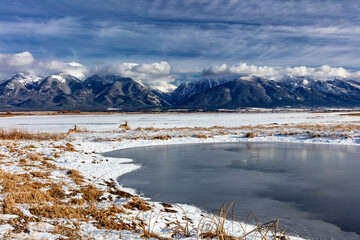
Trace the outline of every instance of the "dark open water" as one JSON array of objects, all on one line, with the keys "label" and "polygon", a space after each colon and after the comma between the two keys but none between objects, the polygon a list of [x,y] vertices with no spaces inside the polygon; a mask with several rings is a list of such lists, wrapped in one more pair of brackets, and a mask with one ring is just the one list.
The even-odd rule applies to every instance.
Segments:
[{"label": "dark open water", "polygon": [[195,205],[207,210],[219,209],[224,202],[228,206],[232,201],[236,201],[235,214],[239,219],[245,219],[251,209],[262,222],[280,219],[280,227],[293,234],[314,239],[360,239],[360,148],[353,146],[339,146],[308,144],[267,143],[217,143],[215,144],[195,144],[173,145],[133,148],[106,153],[105,156],[134,159],[135,163],[143,165],[140,169],[122,176],[118,178],[119,183],[127,187],[134,188],[148,197],[160,194],[155,200],[170,203],[185,203]]}]

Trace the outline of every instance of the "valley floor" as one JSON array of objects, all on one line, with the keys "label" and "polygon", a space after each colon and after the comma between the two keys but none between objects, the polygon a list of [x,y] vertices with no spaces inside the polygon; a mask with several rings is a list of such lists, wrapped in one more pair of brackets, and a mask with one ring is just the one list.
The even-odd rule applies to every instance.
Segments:
[{"label": "valley floor", "polygon": [[[132,163],[132,159],[104,158],[101,153],[124,148],[166,144],[175,144],[221,142],[296,142],[307,143],[356,145],[360,144],[360,115],[356,113],[337,112],[325,113],[295,112],[293,113],[204,113],[182,114],[129,114],[95,115],[17,116],[0,119],[0,198],[1,202],[0,237],[10,239],[120,239],[137,239],[142,237],[160,239],[196,239],[201,236],[211,238],[223,234],[240,238],[247,233],[246,239],[261,239],[260,230],[264,234],[269,228],[274,229],[271,223],[261,228],[244,224],[247,219],[242,219],[238,222],[225,221],[220,217],[206,217],[206,213],[195,207],[186,205],[171,205],[139,196],[133,189],[126,189],[115,181],[118,176],[134,170],[140,167]],[[272,239],[274,234],[270,232],[262,239]],[[120,127],[125,121],[129,122],[127,127]],[[290,239],[301,239],[295,236]]]}]

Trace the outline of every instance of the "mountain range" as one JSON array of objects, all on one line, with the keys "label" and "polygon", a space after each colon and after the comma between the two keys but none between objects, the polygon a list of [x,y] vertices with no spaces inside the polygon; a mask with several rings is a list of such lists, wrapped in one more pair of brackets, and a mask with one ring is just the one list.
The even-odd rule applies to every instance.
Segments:
[{"label": "mountain range", "polygon": [[116,75],[93,75],[83,81],[71,75],[63,73],[42,78],[29,72],[24,72],[16,75],[10,79],[0,82],[0,110],[4,111],[13,110],[64,110],[103,111],[110,108],[122,111],[138,111],[179,109],[202,110],[235,109],[249,107],[263,107],[267,108],[286,107],[360,107],[360,83],[351,79],[336,78],[318,79],[313,77],[291,76],[286,76],[276,81],[254,76],[232,76],[224,78],[205,78],[197,81],[182,83],[172,93],[166,93],[127,78]]}]

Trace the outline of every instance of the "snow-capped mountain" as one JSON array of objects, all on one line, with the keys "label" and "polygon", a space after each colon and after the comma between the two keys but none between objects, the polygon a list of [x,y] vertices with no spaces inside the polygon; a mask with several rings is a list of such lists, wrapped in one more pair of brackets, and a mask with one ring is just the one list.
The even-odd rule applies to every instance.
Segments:
[{"label": "snow-capped mountain", "polygon": [[360,83],[349,79],[333,78],[322,78],[294,76],[286,76],[276,81],[254,76],[243,76],[239,77],[233,77],[213,79],[205,79],[195,82],[181,84],[173,93],[172,104],[181,105],[183,107],[208,109],[213,110],[219,108],[260,107],[283,107],[288,106],[305,107],[320,107],[324,106],[341,107],[347,107],[360,106]]},{"label": "snow-capped mountain", "polygon": [[21,72],[17,74],[10,79],[1,83],[2,84],[6,83],[6,87],[9,89],[14,89],[18,86],[23,86],[25,87],[35,83],[41,80],[42,78],[38,76],[31,72]]},{"label": "snow-capped mountain", "polygon": [[307,77],[299,76],[286,76],[279,80],[280,84],[290,89],[300,95],[304,96],[304,104],[310,105],[311,104],[323,104],[328,105],[332,104],[337,105],[355,105],[360,98],[360,82],[349,79],[340,78],[338,77],[318,78],[306,76]]},{"label": "snow-capped mountain", "polygon": [[239,78],[239,76],[229,76],[231,77],[221,78],[205,78],[198,81],[188,82],[183,83],[176,88],[174,92],[171,95],[171,101],[176,104],[182,105],[188,99],[195,95],[225,83],[225,82],[233,80]]},{"label": "snow-capped mountain", "polygon": [[165,110],[171,108],[214,110],[221,108],[232,109],[248,107],[360,107],[360,83],[349,79],[335,78],[320,79],[312,77],[286,76],[276,81],[254,76],[232,76],[224,78],[205,78],[201,80],[181,84],[173,93],[166,93],[152,87],[144,85],[129,78],[125,78],[118,75],[93,75],[84,80],[68,74],[62,73],[42,78],[27,72],[16,74],[12,79],[0,83],[0,107],[3,111],[14,110],[85,110],[103,111],[109,108],[114,108],[125,111],[135,111],[153,109],[161,109]]},{"label": "snow-capped mountain", "polygon": [[64,109],[69,110],[73,109],[86,110],[105,110],[108,108],[116,108],[129,111],[133,110],[146,109],[150,107],[166,106],[170,104],[163,98],[153,93],[151,89],[129,78],[124,78],[117,75],[94,75],[83,81],[74,76],[64,73],[51,75],[43,79],[26,77],[22,74],[18,74],[12,78],[0,84],[0,106],[3,110],[20,109],[26,110],[30,109],[43,110],[55,110]]},{"label": "snow-capped mountain", "polygon": [[293,105],[297,102],[300,97],[292,91],[271,80],[252,76],[254,77],[241,77],[233,80],[227,81],[214,87],[208,89],[187,99],[184,103],[184,105],[192,107],[200,107],[211,110],[222,108],[232,109],[242,107],[269,107]]}]

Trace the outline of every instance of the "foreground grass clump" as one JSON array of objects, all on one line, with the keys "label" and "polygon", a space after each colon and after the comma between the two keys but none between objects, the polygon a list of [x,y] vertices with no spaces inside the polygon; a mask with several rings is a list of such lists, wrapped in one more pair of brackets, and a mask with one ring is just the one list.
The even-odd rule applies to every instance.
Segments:
[{"label": "foreground grass clump", "polygon": [[88,185],[86,186],[80,190],[81,194],[82,192],[83,194],[82,198],[86,201],[88,202],[95,201],[100,201],[103,194],[103,191],[100,190],[95,187],[96,186],[90,185]]},{"label": "foreground grass clump", "polygon": [[65,138],[65,134],[61,133],[47,133],[35,132],[31,132],[27,130],[11,129],[9,130],[1,128],[0,131],[0,139],[3,140],[58,140],[63,139]]},{"label": "foreground grass clump", "polygon": [[78,185],[82,185],[80,184],[84,183],[84,178],[80,173],[79,171],[71,169],[71,170],[66,171],[66,174]]},{"label": "foreground grass clump", "polygon": [[[215,239],[213,238],[224,240],[241,240],[252,239],[271,240],[276,239],[283,240],[290,239],[287,233],[283,230],[278,227],[279,221],[280,220],[276,220],[261,224],[256,217],[253,212],[250,212],[245,223],[240,222],[233,214],[234,210],[235,202],[233,202],[227,209],[224,204],[219,210],[214,210],[207,213],[200,221],[198,227],[198,235],[203,239]],[[232,224],[238,224],[242,230],[243,233],[239,236],[235,236],[231,234],[228,230],[229,229],[227,219],[232,220]],[[255,220],[256,224],[254,228],[247,230],[247,225],[251,217]]]},{"label": "foreground grass clump", "polygon": [[245,134],[245,138],[254,138],[255,136],[255,134],[251,132],[249,132]]},{"label": "foreground grass clump", "polygon": [[137,209],[141,211],[147,211],[151,210],[151,206],[146,202],[138,197],[133,197],[131,200],[124,205],[125,208],[133,210]]}]

